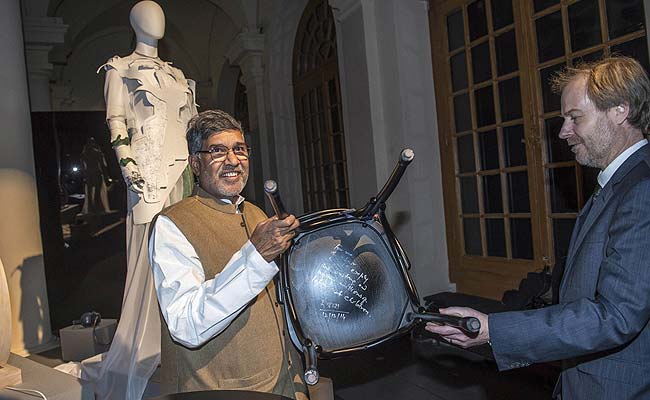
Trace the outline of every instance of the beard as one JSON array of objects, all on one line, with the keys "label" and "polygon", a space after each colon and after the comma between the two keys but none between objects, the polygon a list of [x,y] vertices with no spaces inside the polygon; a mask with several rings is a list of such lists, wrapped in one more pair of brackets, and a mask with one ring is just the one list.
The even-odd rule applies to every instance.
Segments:
[{"label": "beard", "polygon": [[[209,169],[205,169],[199,179],[200,186],[214,196],[218,198],[232,198],[240,195],[246,185],[249,174],[248,172],[248,168],[241,165],[238,167],[223,167],[218,170],[216,174],[212,173]],[[222,175],[229,172],[236,172],[240,174],[234,180],[228,179]]]},{"label": "beard", "polygon": [[582,149],[577,150],[575,154],[576,160],[580,165],[604,169],[607,165],[608,159],[610,155],[612,145],[614,141],[615,129],[612,122],[608,120],[605,116],[599,116],[592,131],[589,135],[582,137],[582,143],[578,144]]}]

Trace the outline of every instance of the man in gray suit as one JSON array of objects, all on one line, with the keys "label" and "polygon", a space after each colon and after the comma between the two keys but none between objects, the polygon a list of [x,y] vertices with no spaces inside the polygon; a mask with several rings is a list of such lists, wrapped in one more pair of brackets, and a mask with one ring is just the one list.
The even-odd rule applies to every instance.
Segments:
[{"label": "man in gray suit", "polygon": [[554,86],[562,95],[562,114],[564,121],[559,137],[567,141],[579,164],[600,168],[597,190],[584,206],[575,224],[559,294],[560,304],[540,309],[485,315],[469,308],[451,307],[440,311],[447,314],[478,317],[482,324],[478,337],[470,338],[455,328],[428,324],[427,330],[441,335],[451,343],[464,347],[490,342],[499,370],[505,370],[553,360],[563,360],[563,371],[553,395],[566,399],[650,399],[650,217],[650,147],[643,135],[650,124],[650,82],[639,62],[625,57],[613,57],[567,70],[554,78]]}]

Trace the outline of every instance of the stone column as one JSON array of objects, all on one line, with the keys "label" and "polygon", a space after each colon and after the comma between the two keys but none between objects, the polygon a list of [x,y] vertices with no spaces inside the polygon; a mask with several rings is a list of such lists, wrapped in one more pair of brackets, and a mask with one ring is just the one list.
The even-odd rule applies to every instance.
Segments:
[{"label": "stone column", "polygon": [[275,166],[273,162],[276,154],[271,152],[274,148],[267,118],[265,103],[263,56],[264,46],[264,34],[243,32],[236,37],[227,53],[227,58],[232,65],[238,65],[242,72],[242,84],[246,87],[249,112],[250,134],[257,148],[253,149],[254,153],[253,160],[257,171],[251,171],[250,183],[254,185],[255,200],[260,204],[264,201],[263,188],[263,182],[267,179],[276,179]]},{"label": "stone column", "polygon": [[25,16],[23,22],[24,26],[25,44],[25,55],[29,80],[29,88],[31,107],[32,111],[52,111],[51,103],[50,82],[53,70],[53,66],[49,61],[49,54],[55,44],[63,43],[68,26],[62,23],[62,18]]},{"label": "stone column", "polygon": [[30,112],[21,17],[19,0],[0,1],[0,53],[4,57],[0,63],[0,85],[3,89],[0,95],[0,119],[2,123],[0,155],[0,255],[7,278],[12,312],[12,352],[19,354],[33,353],[46,349],[53,344],[45,279],[34,166]]},{"label": "stone column", "polygon": [[411,274],[422,296],[455,288],[449,282],[442,181],[427,6],[427,2],[419,0],[329,0],[336,23],[339,68],[342,96],[351,203],[362,204],[384,184],[395,164],[402,148],[412,147],[416,157],[388,202],[387,214],[393,228],[407,251],[412,265]]}]

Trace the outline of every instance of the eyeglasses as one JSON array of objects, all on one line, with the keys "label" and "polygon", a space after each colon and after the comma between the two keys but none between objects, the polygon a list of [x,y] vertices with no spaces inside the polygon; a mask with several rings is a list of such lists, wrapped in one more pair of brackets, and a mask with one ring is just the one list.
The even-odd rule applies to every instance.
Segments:
[{"label": "eyeglasses", "polygon": [[245,144],[241,145],[236,145],[231,148],[224,146],[212,146],[207,150],[199,150],[194,153],[205,153],[211,155],[212,160],[219,162],[224,161],[227,157],[229,152],[232,151],[235,156],[240,160],[248,160],[250,156],[251,152],[251,148]]}]

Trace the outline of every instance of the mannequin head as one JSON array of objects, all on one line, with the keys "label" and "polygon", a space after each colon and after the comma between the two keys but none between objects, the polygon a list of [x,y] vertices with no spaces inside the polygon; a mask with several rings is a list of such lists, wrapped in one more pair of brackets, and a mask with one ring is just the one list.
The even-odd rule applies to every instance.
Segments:
[{"label": "mannequin head", "polygon": [[157,46],[157,41],[164,36],[165,28],[165,18],[163,10],[158,4],[153,1],[145,0],[135,4],[131,10],[130,15],[130,23],[136,34],[137,41],[155,47]]}]

